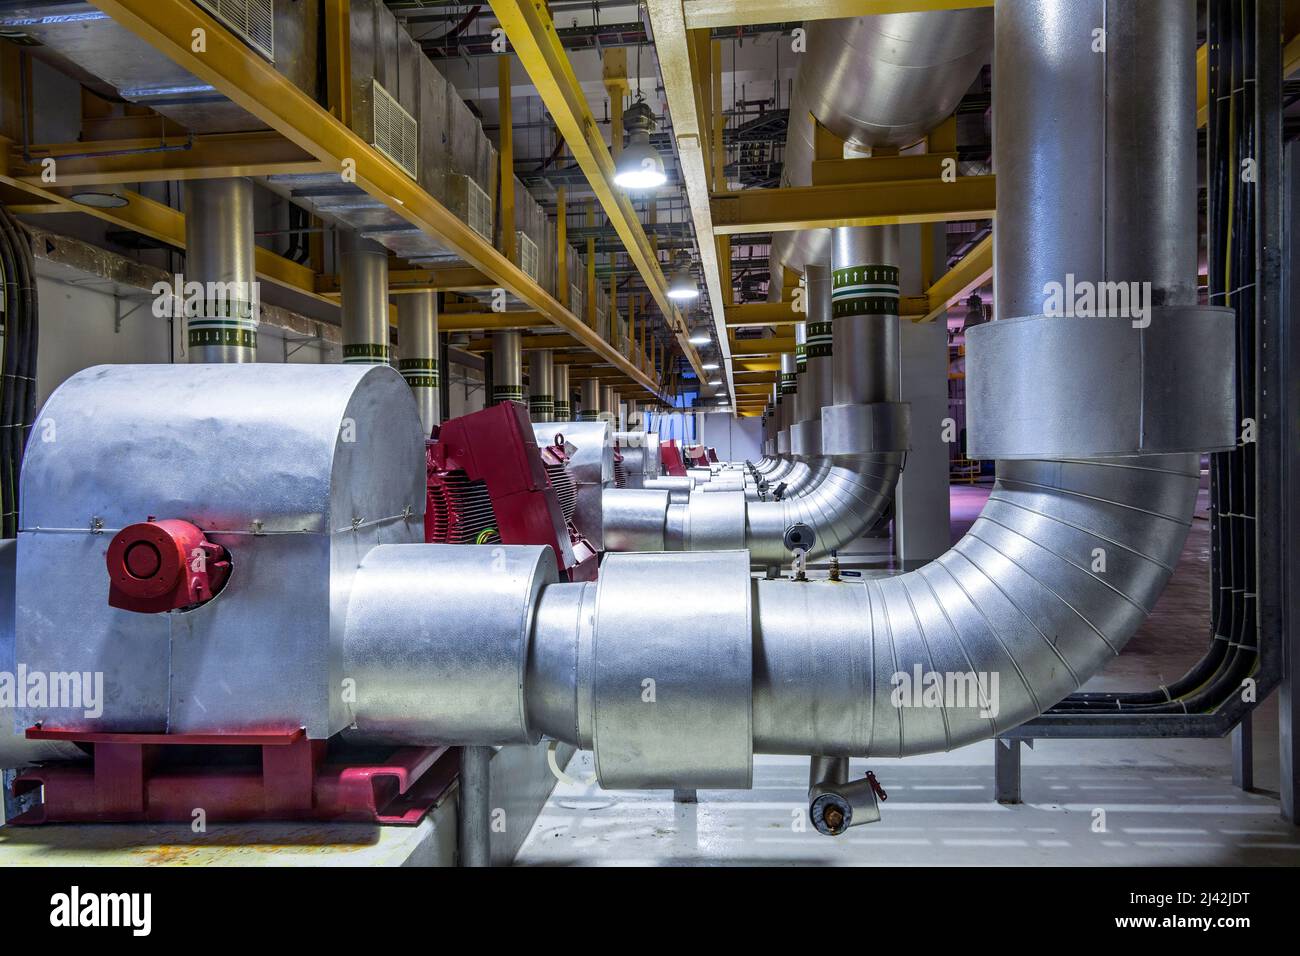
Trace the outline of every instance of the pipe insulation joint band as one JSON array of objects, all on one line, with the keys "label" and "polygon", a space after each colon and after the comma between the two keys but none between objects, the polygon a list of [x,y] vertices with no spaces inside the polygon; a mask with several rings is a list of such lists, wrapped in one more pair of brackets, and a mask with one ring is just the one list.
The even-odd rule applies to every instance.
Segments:
[{"label": "pipe insulation joint band", "polygon": [[851,456],[873,454],[907,452],[910,447],[910,430],[911,406],[907,403],[874,403],[863,405],[839,405],[823,407],[821,422],[822,454],[834,456]]},{"label": "pipe insulation joint band", "polygon": [[[597,773],[606,788],[748,788],[752,782],[752,668],[751,593],[748,551],[692,554],[609,554],[602,565],[597,594],[592,659],[591,726]],[[647,614],[646,594],[666,596]],[[680,639],[685,632],[694,635],[689,642]]]},{"label": "pipe insulation joint band", "polygon": [[968,456],[975,459],[1082,458],[1228,450],[1236,446],[1234,313],[1231,309],[1199,306],[1149,307],[1144,318],[1038,316],[1001,320],[968,329],[967,397],[969,418]]},{"label": "pipe insulation joint band", "polygon": [[529,727],[524,696],[525,675],[534,613],[542,588],[557,580],[555,556],[548,546],[479,547],[424,544],[391,544],[371,548],[357,571],[348,607],[343,650],[343,679],[351,681],[350,723],[362,740],[392,743],[490,745],[537,742],[538,734]]}]

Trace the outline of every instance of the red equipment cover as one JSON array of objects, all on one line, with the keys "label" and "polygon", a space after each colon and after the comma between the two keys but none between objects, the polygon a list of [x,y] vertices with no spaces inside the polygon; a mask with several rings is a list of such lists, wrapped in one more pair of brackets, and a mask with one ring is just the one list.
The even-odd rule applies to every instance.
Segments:
[{"label": "red equipment cover", "polygon": [[661,463],[667,475],[685,477],[687,473],[681,451],[676,440],[668,440],[661,443]]}]

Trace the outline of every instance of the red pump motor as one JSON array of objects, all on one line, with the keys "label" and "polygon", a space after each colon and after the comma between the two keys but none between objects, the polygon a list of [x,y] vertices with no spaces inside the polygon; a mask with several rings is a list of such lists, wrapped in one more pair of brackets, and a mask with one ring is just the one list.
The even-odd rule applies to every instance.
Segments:
[{"label": "red pump motor", "polygon": [[106,560],[110,583],[109,605],[117,608],[143,613],[156,613],[196,607],[212,599],[226,583],[232,566],[225,548],[208,540],[203,531],[188,521],[177,519],[156,520],[152,515],[146,522],[129,525],[118,532],[109,545]]}]

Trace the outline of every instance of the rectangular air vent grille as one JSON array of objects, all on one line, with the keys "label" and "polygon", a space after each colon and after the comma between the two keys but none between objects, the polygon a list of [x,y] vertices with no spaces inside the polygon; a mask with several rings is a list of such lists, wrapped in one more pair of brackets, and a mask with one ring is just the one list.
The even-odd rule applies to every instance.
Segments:
[{"label": "rectangular air vent grille", "polygon": [[214,15],[251,46],[274,63],[274,0],[194,0],[202,7]]},{"label": "rectangular air vent grille", "polygon": [[374,130],[372,145],[399,166],[413,179],[418,178],[418,123],[378,81],[373,81]]},{"label": "rectangular air vent grille", "polygon": [[534,281],[539,281],[539,253],[537,245],[526,235],[519,230],[516,234],[516,247],[519,267]]}]

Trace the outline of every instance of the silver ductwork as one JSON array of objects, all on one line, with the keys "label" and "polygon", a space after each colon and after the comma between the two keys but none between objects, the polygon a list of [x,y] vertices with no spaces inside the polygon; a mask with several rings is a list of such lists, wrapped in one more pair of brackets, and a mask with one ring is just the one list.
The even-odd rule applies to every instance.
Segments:
[{"label": "silver ductwork", "polygon": [[186,284],[197,281],[205,291],[193,305],[186,294],[187,355],[190,363],[241,363],[256,362],[260,296],[254,257],[254,186],[247,178],[192,180],[185,184]]},{"label": "silver ductwork", "polygon": [[389,330],[388,253],[383,246],[354,232],[345,232],[340,237],[341,305],[343,332],[343,362],[347,364],[386,364],[390,358]]},{"label": "silver ductwork", "polygon": [[431,435],[433,427],[441,423],[437,293],[430,291],[405,294],[397,297],[398,331],[400,356],[398,368],[415,397],[425,435]]},{"label": "silver ductwork", "polygon": [[[805,24],[809,54],[801,58],[789,105],[790,123],[784,153],[782,186],[809,186],[815,151],[813,118],[858,151],[879,147],[906,148],[923,138],[954,111],[956,106],[988,59],[992,41],[992,12],[984,8],[948,11],[878,15],[839,20],[817,20]],[[781,267],[803,271],[806,263],[831,261],[832,229],[777,233],[773,238],[770,287],[779,299]]]},{"label": "silver ductwork", "polygon": [[[600,586],[556,583],[543,589],[530,643],[511,663],[526,675],[511,712],[528,714],[529,731],[595,749],[599,776],[606,786],[747,786],[752,752],[851,756],[901,756],[949,749],[1004,733],[1073,692],[1120,650],[1153,607],[1181,552],[1193,512],[1200,470],[1194,454],[1143,455],[1137,446],[1122,454],[1001,461],[989,502],[966,536],[940,558],[915,572],[863,582],[753,580],[744,551],[703,555],[609,555]],[[1154,146],[1154,154],[1185,156],[1195,150],[1195,10],[1182,0],[1003,0],[998,6],[997,114],[1006,117],[1070,93],[1072,129],[1105,126],[1140,89],[1175,111],[1147,128],[1175,141]],[[1069,225],[1108,208],[1106,197],[1129,192],[1110,177],[1145,177],[1148,154],[1135,150],[1114,162],[1096,189],[1082,188],[1040,143],[1052,126],[1018,132],[1013,123],[996,139],[999,156],[1014,156],[1034,181],[1057,199],[1053,220],[999,213],[999,270],[1027,249],[1051,254],[1079,236]],[[1178,237],[1195,234],[1195,205],[1167,191],[1146,192],[1141,216],[1128,216],[1133,248],[1147,255],[1104,260],[1099,277],[1107,281],[1146,281],[1164,269],[1150,259],[1178,253]],[[1180,386],[1214,390],[1199,431],[1212,436],[1232,426],[1232,392],[1218,377]],[[1072,40],[1106,21],[1110,50],[1143,49],[1145,59],[1169,66],[1135,76],[1128,56],[1098,55]],[[1089,357],[1052,348],[1057,338],[1015,342],[1023,368],[1059,368]],[[640,587],[675,596],[658,606],[653,629],[630,619],[622,593],[633,572]],[[1188,329],[1223,363],[1233,363],[1230,323],[1220,318]],[[651,673],[664,709],[628,715],[638,682]],[[998,273],[1008,300],[1033,301],[1039,277]],[[1139,363],[1103,369],[1108,388],[1143,375]],[[975,353],[1007,348],[1007,341],[971,341],[971,375],[984,375]],[[971,426],[996,432],[1000,422],[982,419]],[[1002,178],[1003,191],[1022,188],[1022,180]],[[1078,268],[1067,254],[1057,260],[1063,269]],[[938,678],[938,699],[922,692]],[[692,518],[686,533],[707,533]],[[473,734],[449,743],[481,743]],[[1170,309],[1189,307],[1171,294]],[[1093,320],[1053,318],[1060,325]]]}]

